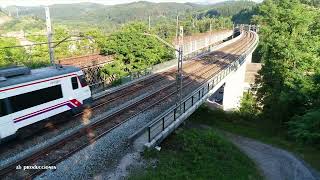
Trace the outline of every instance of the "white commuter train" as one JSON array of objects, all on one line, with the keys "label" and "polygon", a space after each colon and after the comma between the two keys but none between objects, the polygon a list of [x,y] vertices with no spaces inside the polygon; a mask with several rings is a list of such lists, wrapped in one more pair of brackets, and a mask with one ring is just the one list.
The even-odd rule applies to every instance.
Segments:
[{"label": "white commuter train", "polygon": [[91,91],[84,78],[83,73],[80,68],[69,66],[65,66],[61,68],[49,67],[39,69],[31,70],[25,67],[12,67],[0,69],[0,142],[9,137],[16,134],[19,129],[48,118],[61,113],[67,111],[80,107],[91,100]]}]

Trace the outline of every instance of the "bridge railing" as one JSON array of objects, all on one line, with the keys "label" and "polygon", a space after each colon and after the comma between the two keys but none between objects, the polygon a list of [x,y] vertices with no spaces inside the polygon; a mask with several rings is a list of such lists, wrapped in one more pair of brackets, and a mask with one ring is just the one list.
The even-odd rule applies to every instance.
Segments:
[{"label": "bridge railing", "polygon": [[[208,98],[209,92],[227,76],[232,72],[237,70],[245,61],[246,57],[257,47],[258,41],[258,35],[256,40],[246,52],[240,56],[232,63],[211,76],[209,80],[201,85],[201,86],[194,91],[188,96],[183,99],[181,105],[176,105],[172,107],[162,114],[157,117],[157,118],[144,128],[140,131],[147,131],[148,139],[148,143],[154,144],[155,142],[151,143],[157,139],[156,137],[162,133],[164,133],[169,126],[174,126],[176,121],[182,116],[187,117],[185,115],[189,116],[196,109]],[[146,132],[139,132],[139,134],[143,134]],[[170,129],[175,129],[174,127]]]}]

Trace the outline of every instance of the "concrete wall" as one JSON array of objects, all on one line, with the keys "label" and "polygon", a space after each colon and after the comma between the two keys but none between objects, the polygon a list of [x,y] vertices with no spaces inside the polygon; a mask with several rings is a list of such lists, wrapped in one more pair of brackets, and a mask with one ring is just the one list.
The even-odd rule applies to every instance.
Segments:
[{"label": "concrete wall", "polygon": [[224,90],[223,101],[223,110],[228,111],[236,110],[240,107],[241,97],[242,99],[245,84],[246,64],[251,62],[252,58],[252,53],[251,53],[246,57],[245,62],[237,71],[231,74],[226,78]]}]

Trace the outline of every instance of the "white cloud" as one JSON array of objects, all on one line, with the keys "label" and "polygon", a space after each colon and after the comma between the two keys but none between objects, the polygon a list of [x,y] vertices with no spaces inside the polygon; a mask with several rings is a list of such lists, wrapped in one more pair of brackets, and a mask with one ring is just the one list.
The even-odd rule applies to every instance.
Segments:
[{"label": "white cloud", "polygon": [[[99,3],[107,5],[121,4],[122,3],[136,2],[136,0],[0,0],[0,6],[4,7],[7,6],[13,5],[22,6],[36,6],[43,5],[62,4],[69,4],[83,2],[88,2]],[[180,3],[191,2],[207,2],[214,3],[223,1],[225,0],[149,0],[147,1],[154,2],[176,2]],[[253,0],[256,1],[262,1],[260,0]]]}]

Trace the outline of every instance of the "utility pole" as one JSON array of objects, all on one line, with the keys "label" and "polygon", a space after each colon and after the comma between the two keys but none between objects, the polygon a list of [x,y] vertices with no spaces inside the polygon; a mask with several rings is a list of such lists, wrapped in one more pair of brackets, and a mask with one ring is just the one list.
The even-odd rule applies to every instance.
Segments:
[{"label": "utility pole", "polygon": [[182,86],[183,74],[182,70],[183,66],[183,26],[180,26],[179,41],[178,58],[178,71],[176,79],[177,83],[177,99],[179,103],[176,105],[179,106],[180,113],[181,113],[182,103],[182,90],[183,84]]},{"label": "utility pole", "polygon": [[[178,48],[167,42],[158,36],[147,33],[143,33],[143,35],[150,36],[154,37],[164,44],[170,48],[174,49],[174,50],[179,53],[176,55],[178,60],[178,65],[176,77],[177,96],[176,103],[177,111],[178,109],[180,113],[181,112],[182,104],[182,80],[183,74],[182,70],[183,60],[183,26],[180,26],[179,37],[178,42],[179,46]],[[179,106],[179,110],[178,108]]]},{"label": "utility pole", "polygon": [[48,41],[49,53],[50,59],[50,63],[54,66],[56,66],[54,58],[54,50],[52,42],[52,34],[53,36],[52,32],[51,21],[49,7],[45,7],[46,21],[47,33]]},{"label": "utility pole", "polygon": [[212,24],[210,22],[210,29],[209,27],[211,33],[212,31]]},{"label": "utility pole", "polygon": [[150,33],[151,27],[151,16],[149,16],[148,21],[148,25],[149,29],[148,27]]},{"label": "utility pole", "polygon": [[18,19],[19,17],[19,8],[16,9],[16,15]]},{"label": "utility pole", "polygon": [[178,39],[179,27],[179,15],[177,15],[176,20],[176,41]]},{"label": "utility pole", "polygon": [[192,25],[194,29],[195,27],[195,22],[194,17],[192,20]]}]

